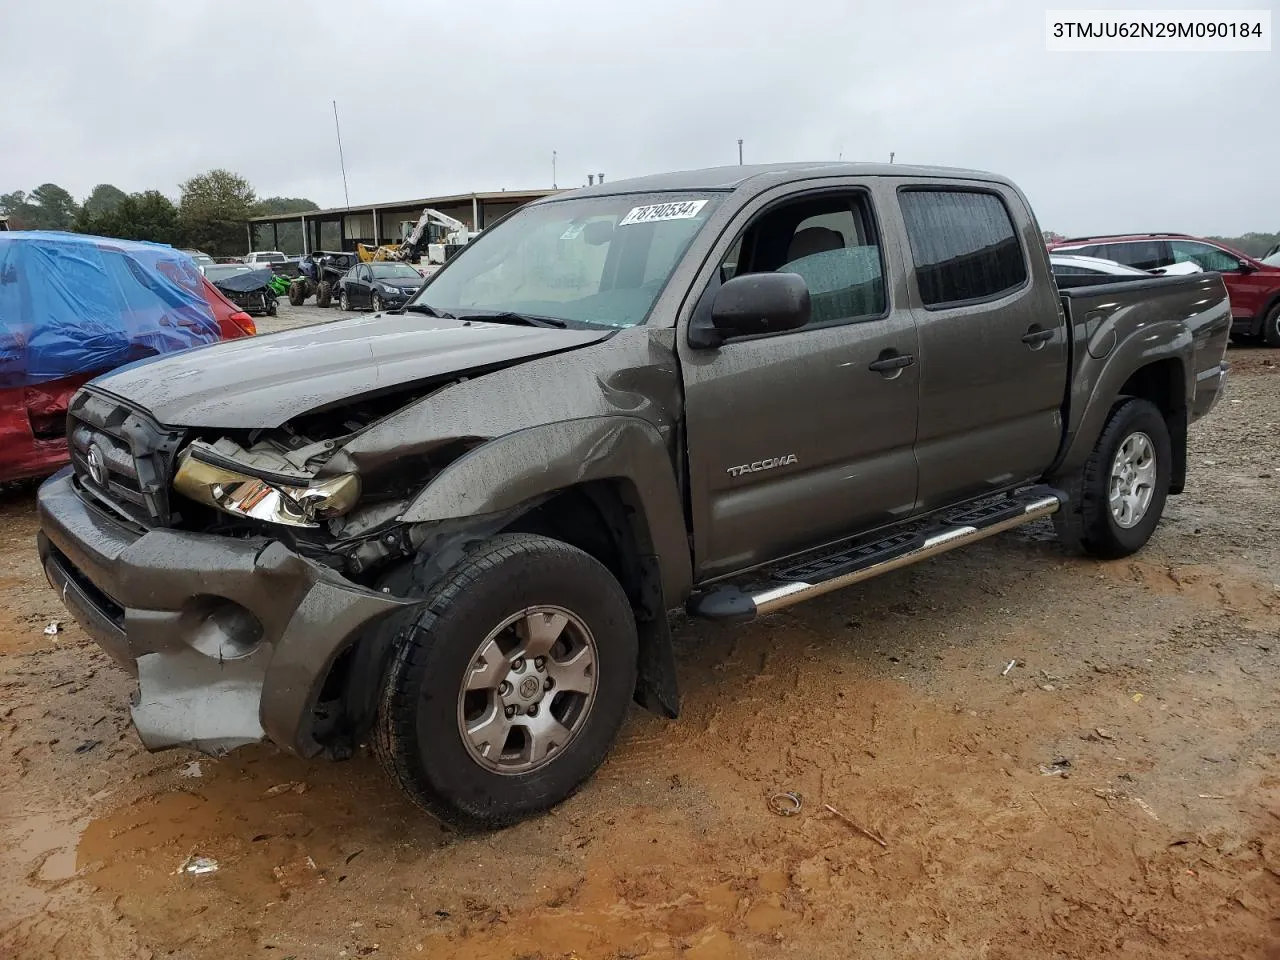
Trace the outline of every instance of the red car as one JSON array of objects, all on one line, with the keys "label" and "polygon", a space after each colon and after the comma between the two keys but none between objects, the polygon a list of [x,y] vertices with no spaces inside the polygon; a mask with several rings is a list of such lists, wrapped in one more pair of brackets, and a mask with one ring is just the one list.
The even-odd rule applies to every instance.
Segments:
[{"label": "red car", "polygon": [[1230,297],[1233,316],[1232,338],[1238,342],[1252,341],[1262,337],[1269,346],[1280,347],[1280,267],[1272,266],[1215,241],[1183,234],[1155,233],[1071,238],[1049,244],[1049,250],[1092,256],[1115,261],[1144,270],[1149,270],[1189,261],[1197,264],[1206,271],[1216,271],[1222,275]]},{"label": "red car", "polygon": [[[0,482],[49,475],[68,462],[65,428],[67,404],[77,389],[98,374],[89,373],[28,386],[0,389]],[[257,329],[252,318],[224,296],[206,279],[201,276],[203,293],[219,326],[221,339],[226,340],[255,335]]]}]

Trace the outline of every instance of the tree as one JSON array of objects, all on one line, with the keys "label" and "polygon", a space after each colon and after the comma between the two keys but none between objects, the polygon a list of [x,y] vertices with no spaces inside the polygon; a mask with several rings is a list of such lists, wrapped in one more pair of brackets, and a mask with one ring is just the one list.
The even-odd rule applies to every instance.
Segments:
[{"label": "tree", "polygon": [[25,191],[20,190],[5,194],[0,194],[0,213],[6,214],[10,219],[10,228],[16,230],[32,229],[34,223],[34,217],[31,205],[28,201],[28,197]]},{"label": "tree", "polygon": [[178,245],[183,242],[183,232],[177,207],[159,191],[151,190],[125,196],[113,209],[95,216],[82,212],[75,223],[78,232],[122,239],[148,241]]},{"label": "tree", "polygon": [[95,217],[114,211],[127,196],[125,192],[111,184],[103,183],[97,185],[83,203],[82,208],[82,213],[87,216]]},{"label": "tree", "polygon": [[1045,243],[1048,244],[1064,241],[1066,237],[1053,231],[1045,230],[1042,233],[1042,237]]},{"label": "tree", "polygon": [[34,229],[49,230],[70,230],[73,224],[79,209],[73,197],[68,191],[54,183],[45,183],[34,189],[29,197]]},{"label": "tree", "polygon": [[319,209],[318,205],[309,199],[299,198],[269,197],[258,201],[254,206],[253,215],[257,216],[278,214],[307,212]]},{"label": "tree", "polygon": [[[1257,257],[1263,256],[1278,243],[1280,243],[1280,232],[1274,233],[1250,232],[1237,237],[1227,237],[1211,236],[1209,239],[1218,241],[1252,256]],[[4,198],[0,198],[1,203]]]},{"label": "tree", "polygon": [[194,177],[181,184],[180,220],[188,242],[213,255],[233,255],[245,250],[247,243],[245,222],[252,213],[256,197],[251,185],[244,178],[224,169],[216,169]]}]

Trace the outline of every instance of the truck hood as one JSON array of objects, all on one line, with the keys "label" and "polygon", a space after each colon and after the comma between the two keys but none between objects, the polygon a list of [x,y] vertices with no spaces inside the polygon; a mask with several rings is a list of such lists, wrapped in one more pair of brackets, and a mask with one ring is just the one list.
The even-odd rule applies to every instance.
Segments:
[{"label": "truck hood", "polygon": [[93,380],[93,386],[145,410],[163,425],[235,429],[276,427],[305,412],[369,394],[495,364],[504,364],[588,345],[607,338],[613,331],[541,328],[383,313],[220,343],[136,362]]}]

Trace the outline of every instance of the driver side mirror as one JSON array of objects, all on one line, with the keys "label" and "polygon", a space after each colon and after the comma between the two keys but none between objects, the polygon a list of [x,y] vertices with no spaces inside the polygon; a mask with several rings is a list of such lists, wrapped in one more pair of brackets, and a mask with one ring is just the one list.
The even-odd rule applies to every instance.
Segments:
[{"label": "driver side mirror", "polygon": [[711,310],[712,325],[724,336],[756,335],[789,331],[805,326],[810,321],[811,305],[809,290],[803,278],[796,273],[761,273],[736,276],[724,283],[717,292]]},{"label": "driver side mirror", "polygon": [[1246,261],[1238,261],[1238,272],[1243,275],[1251,274],[1256,271],[1257,268],[1252,264]]}]

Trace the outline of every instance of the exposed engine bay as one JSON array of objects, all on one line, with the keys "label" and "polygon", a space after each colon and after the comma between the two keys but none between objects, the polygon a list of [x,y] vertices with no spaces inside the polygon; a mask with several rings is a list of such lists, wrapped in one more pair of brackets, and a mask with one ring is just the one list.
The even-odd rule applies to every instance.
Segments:
[{"label": "exposed engine bay", "polygon": [[417,401],[467,378],[455,378],[426,390],[368,398],[342,408],[308,413],[277,428],[222,432],[202,431],[179,451],[173,489],[206,509],[184,510],[185,527],[223,534],[270,535],[306,556],[342,572],[356,582],[368,582],[372,573],[387,561],[414,554],[426,537],[425,531],[401,524],[400,516],[413,497],[442,468],[477,442],[450,441],[427,453],[401,460],[369,477],[352,470],[324,478],[316,475],[345,444],[373,425]]}]

